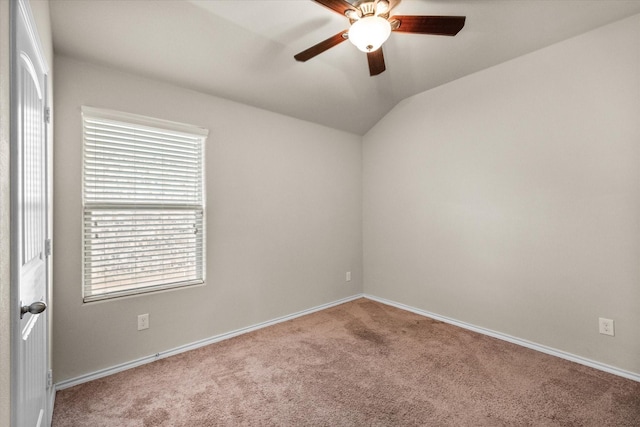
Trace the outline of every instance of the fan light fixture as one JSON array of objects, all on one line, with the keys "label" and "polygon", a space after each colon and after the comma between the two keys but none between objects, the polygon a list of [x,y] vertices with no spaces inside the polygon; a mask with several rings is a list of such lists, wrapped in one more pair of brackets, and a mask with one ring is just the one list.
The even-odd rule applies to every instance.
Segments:
[{"label": "fan light fixture", "polygon": [[348,33],[348,40],[360,50],[367,53],[375,51],[381,47],[384,42],[388,39],[391,33],[391,25],[388,20],[378,16],[366,16],[352,23]]},{"label": "fan light fixture", "polygon": [[360,50],[367,53],[367,59],[370,75],[375,76],[385,71],[386,67],[383,53],[381,46],[389,37],[391,32],[438,35],[445,36],[455,36],[464,26],[466,17],[462,16],[395,15],[391,13],[400,0],[343,0],[312,0],[317,3],[349,19],[351,27],[338,33],[295,55],[296,61],[305,62],[348,39]]}]

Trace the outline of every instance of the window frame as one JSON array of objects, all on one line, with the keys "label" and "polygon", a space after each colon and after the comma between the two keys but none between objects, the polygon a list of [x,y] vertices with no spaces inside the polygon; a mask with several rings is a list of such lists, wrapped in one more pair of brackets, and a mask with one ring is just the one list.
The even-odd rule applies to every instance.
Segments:
[{"label": "window frame", "polygon": [[[143,294],[204,284],[206,280],[206,205],[205,150],[209,130],[197,126],[134,114],[86,106],[81,106],[82,141],[82,167],[81,196],[82,238],[81,242],[82,292],[83,303],[87,303]],[[87,202],[87,150],[90,146],[86,132],[87,121],[92,119],[118,123],[145,131],[154,130],[182,135],[196,139],[199,146],[199,170],[193,175],[199,178],[200,203],[190,204],[182,202],[163,203],[137,202],[132,197],[133,203]],[[188,259],[194,263],[195,279],[181,281],[177,279],[159,284],[135,286],[135,283],[122,289],[98,293],[91,293],[92,285],[87,283],[88,278],[86,269],[89,262],[95,262],[88,247],[91,237],[87,236],[87,215],[92,215],[96,212],[102,212],[106,215],[116,216],[116,212],[130,212],[131,217],[142,212],[158,212],[151,222],[157,225],[168,211],[177,211],[193,212],[195,232],[201,234],[193,245],[193,258]],[[135,264],[136,272],[140,265]],[[137,232],[134,225],[132,233]],[[197,219],[200,211],[201,218]],[[198,228],[195,224],[202,225]],[[115,263],[121,263],[120,259]],[[104,212],[114,212],[109,214]]]}]

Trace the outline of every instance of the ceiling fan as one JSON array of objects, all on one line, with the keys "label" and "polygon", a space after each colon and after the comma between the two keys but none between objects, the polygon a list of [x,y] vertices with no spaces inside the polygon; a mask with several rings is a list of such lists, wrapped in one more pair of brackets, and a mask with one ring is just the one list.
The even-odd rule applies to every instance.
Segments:
[{"label": "ceiling fan", "polygon": [[370,75],[375,76],[385,71],[386,67],[381,46],[388,38],[392,32],[455,36],[465,25],[465,16],[424,16],[402,15],[389,16],[391,11],[401,0],[359,0],[352,4],[344,0],[312,0],[348,18],[351,24],[350,28],[335,35],[293,56],[298,61],[304,62],[348,39],[359,49],[367,54]]}]

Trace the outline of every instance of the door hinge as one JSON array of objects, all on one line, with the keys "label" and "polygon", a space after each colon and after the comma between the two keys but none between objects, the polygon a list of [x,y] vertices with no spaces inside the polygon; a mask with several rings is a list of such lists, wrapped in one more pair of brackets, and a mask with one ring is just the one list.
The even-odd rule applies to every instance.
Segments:
[{"label": "door hinge", "polygon": [[44,250],[45,252],[45,256],[47,257],[51,256],[52,250],[52,240],[50,239],[46,239],[45,242],[45,246]]},{"label": "door hinge", "polygon": [[47,389],[50,389],[53,385],[53,376],[51,368],[47,373],[46,378]]},{"label": "door hinge", "polygon": [[45,107],[44,110],[44,117],[45,123],[49,124],[50,122],[51,115],[51,111],[50,107]]}]

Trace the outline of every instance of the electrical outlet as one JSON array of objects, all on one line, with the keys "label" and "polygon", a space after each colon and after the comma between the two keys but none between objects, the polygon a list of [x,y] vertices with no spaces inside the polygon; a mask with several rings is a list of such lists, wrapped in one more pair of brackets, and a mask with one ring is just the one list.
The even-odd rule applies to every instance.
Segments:
[{"label": "electrical outlet", "polygon": [[345,281],[347,282],[351,281],[351,272],[350,271],[346,272],[346,274]]},{"label": "electrical outlet", "polygon": [[150,328],[149,327],[149,313],[145,314],[138,315],[138,331],[142,330]]},{"label": "electrical outlet", "polygon": [[599,333],[607,335],[614,336],[614,320],[610,319],[603,318],[599,318]]}]

